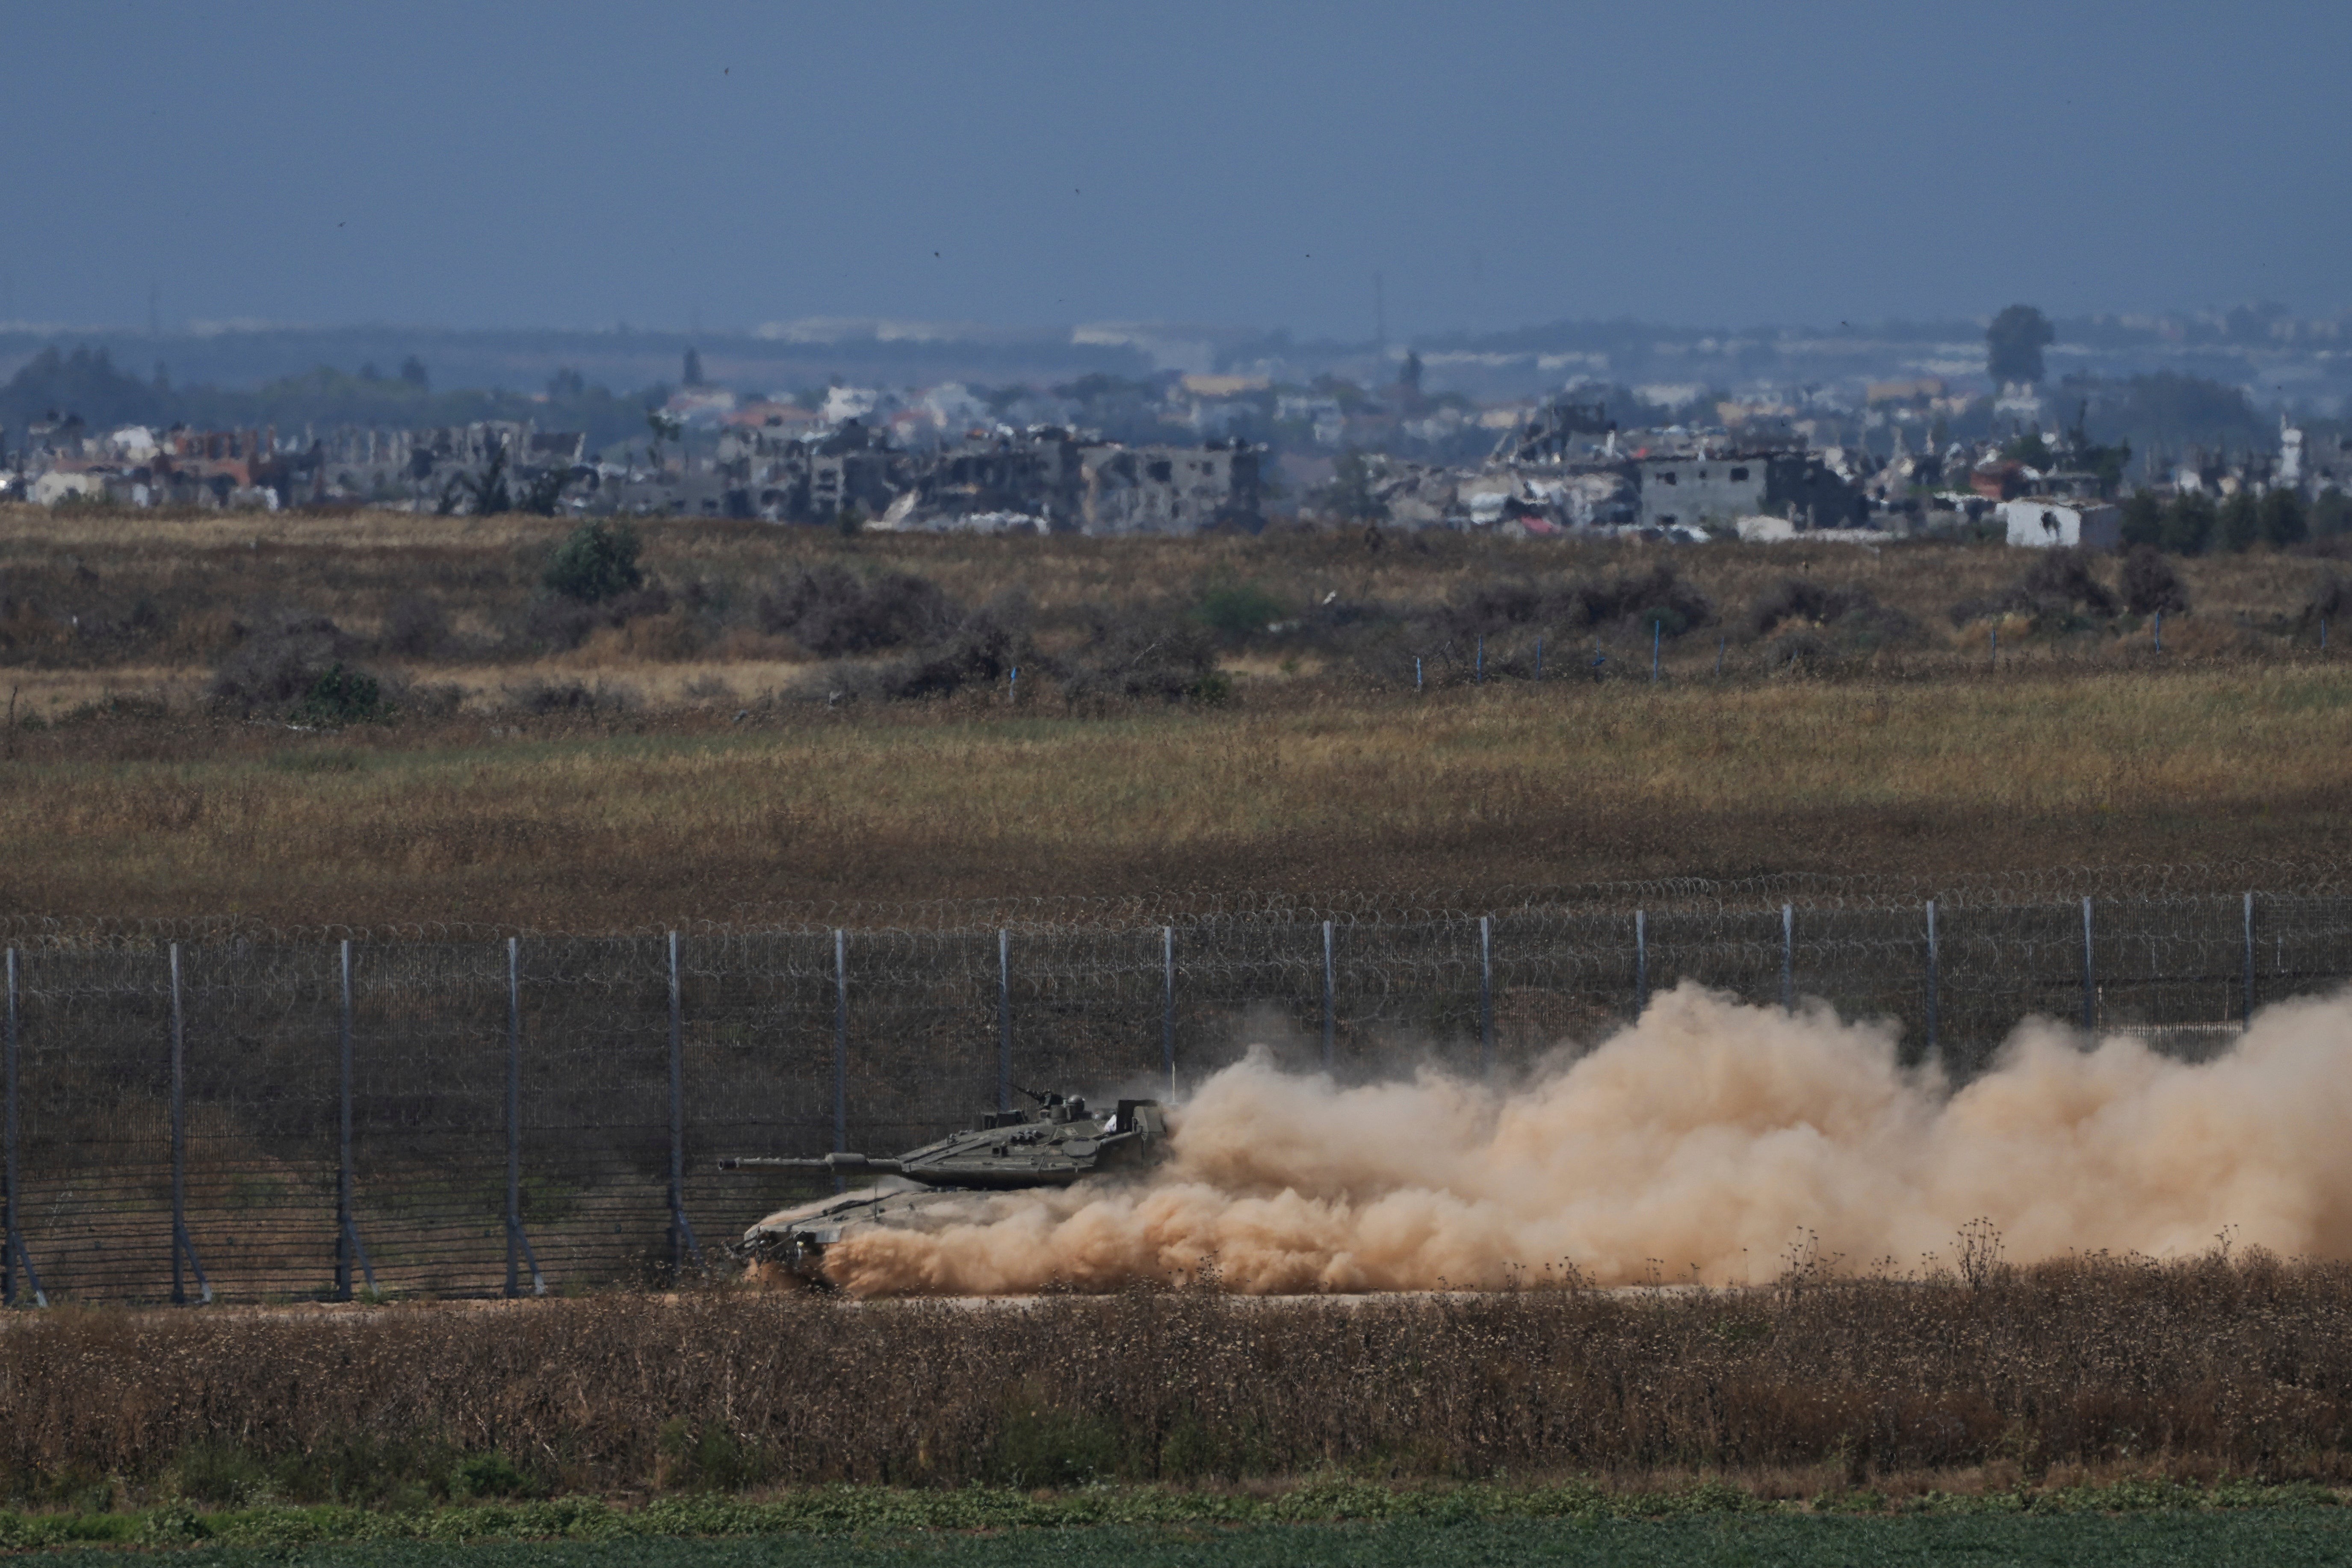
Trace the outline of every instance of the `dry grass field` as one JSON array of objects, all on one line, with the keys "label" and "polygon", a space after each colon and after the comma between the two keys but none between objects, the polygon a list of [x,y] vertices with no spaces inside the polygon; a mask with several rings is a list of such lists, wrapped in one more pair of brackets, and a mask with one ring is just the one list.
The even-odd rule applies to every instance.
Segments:
[{"label": "dry grass field", "polygon": [[[2346,858],[2352,796],[2352,674],[2317,639],[2339,563],[2264,552],[2179,563],[2192,611],[2154,626],[2113,605],[2030,603],[2011,592],[2030,562],[1995,545],[1657,547],[1356,535],[1117,541],[860,536],[692,520],[645,525],[646,593],[592,615],[552,600],[539,577],[567,525],[543,519],[249,514],[173,519],[19,510],[0,514],[0,674],[12,717],[0,762],[0,903],[12,911],[113,918],[234,914],[285,924],[459,921],[596,931],[693,917],[751,922],[830,900],[1447,889],[1790,870],[1945,874],[2085,864]],[[866,583],[910,573],[1006,628],[1022,686],[985,675],[917,700],[877,697],[871,675],[905,648],[816,655],[768,607],[802,574],[835,566]],[[394,718],[327,729],[209,700],[215,671],[299,617],[329,618],[334,647],[401,694]],[[1217,689],[1164,700],[1086,687],[1087,660],[1124,624],[1198,638],[1216,618]],[[1639,594],[1663,561],[1680,605],[1654,684]]]},{"label": "dry grass field", "polygon": [[1969,1274],[1839,1279],[1801,1268],[1771,1288],[1731,1292],[1536,1288],[1479,1296],[1247,1302],[1201,1289],[1045,1299],[984,1310],[919,1301],[875,1307],[723,1288],[453,1311],[427,1306],[231,1314],[63,1310],[0,1326],[0,1497],[73,1498],[100,1480],[218,1506],[254,1497],[415,1506],[487,1455],[538,1490],[733,1489],[822,1482],[1058,1487],[1101,1479],[1200,1483],[1336,1472],[1378,1481],[1710,1472],[1773,1496],[1809,1497],[1867,1485],[1889,1495],[2077,1482],[2126,1473],[2204,1482],[2223,1476],[2342,1482],[2352,1388],[2345,1266],[2214,1255],[2168,1263],[2091,1257],[2013,1268],[1964,1250]]}]

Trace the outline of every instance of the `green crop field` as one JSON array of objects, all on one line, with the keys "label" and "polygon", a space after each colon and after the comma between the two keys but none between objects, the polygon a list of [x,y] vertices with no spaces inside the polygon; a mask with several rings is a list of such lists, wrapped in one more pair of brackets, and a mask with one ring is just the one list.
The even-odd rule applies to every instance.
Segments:
[{"label": "green crop field", "polygon": [[[194,1554],[209,1568],[293,1563],[329,1568],[750,1568],[754,1564],[961,1565],[1119,1563],[1129,1568],[1265,1564],[1438,1565],[1541,1563],[1621,1565],[1807,1564],[1894,1565],[1916,1563],[2150,1565],[2308,1564],[2352,1563],[2352,1517],[2334,1508],[2231,1512],[1992,1518],[1703,1517],[1664,1521],[1530,1521],[1102,1528],[963,1533],[791,1536],[719,1541],[654,1539],[595,1542],[378,1543],[207,1549]],[[116,1552],[87,1548],[24,1556],[26,1564],[120,1564]]]}]

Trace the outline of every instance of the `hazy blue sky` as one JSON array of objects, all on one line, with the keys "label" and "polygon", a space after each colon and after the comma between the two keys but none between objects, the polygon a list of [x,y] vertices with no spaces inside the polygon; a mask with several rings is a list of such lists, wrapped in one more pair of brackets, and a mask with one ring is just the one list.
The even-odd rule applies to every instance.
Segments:
[{"label": "hazy blue sky", "polygon": [[882,316],[1022,325],[1109,319],[1189,321],[1368,337],[1375,272],[1384,274],[1391,335],[1614,315],[1730,324],[1979,314],[2021,299],[2056,311],[2200,307],[2269,297],[2309,311],[2352,306],[2352,8],[2337,4],[1935,5],[232,5],[178,7],[85,0],[17,12],[5,26],[8,219],[0,229],[0,317],[91,324],[143,322],[156,286],[164,324],[225,319],[467,326],[746,325],[814,315]]}]

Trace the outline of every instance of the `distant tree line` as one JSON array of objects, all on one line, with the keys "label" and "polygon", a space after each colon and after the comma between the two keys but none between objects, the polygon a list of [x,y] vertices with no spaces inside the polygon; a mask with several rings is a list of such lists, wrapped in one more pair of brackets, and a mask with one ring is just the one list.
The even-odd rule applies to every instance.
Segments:
[{"label": "distant tree line", "polygon": [[550,382],[544,402],[513,391],[434,390],[427,367],[413,354],[388,375],[371,363],[349,374],[325,365],[244,392],[210,386],[175,387],[163,365],[143,379],[116,365],[105,348],[61,350],[53,345],[39,352],[0,388],[0,424],[14,445],[28,423],[54,416],[79,416],[91,432],[136,424],[162,429],[179,423],[201,429],[277,426],[282,436],[309,425],[323,429],[342,426],[406,428],[463,425],[488,420],[533,421],[542,429],[583,429],[595,448],[641,433],[646,410],[666,401],[671,389],[664,384],[625,395],[586,382],[577,372],[561,371]]}]

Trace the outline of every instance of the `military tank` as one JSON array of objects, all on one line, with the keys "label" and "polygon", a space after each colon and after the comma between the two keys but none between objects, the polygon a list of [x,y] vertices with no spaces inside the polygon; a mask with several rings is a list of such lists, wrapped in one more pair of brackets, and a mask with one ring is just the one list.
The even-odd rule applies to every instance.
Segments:
[{"label": "military tank", "polygon": [[720,1170],[797,1172],[876,1179],[873,1184],[776,1212],[749,1228],[734,1252],[749,1265],[814,1281],[825,1249],[845,1239],[877,1229],[930,1229],[982,1213],[975,1195],[1063,1187],[1098,1173],[1144,1167],[1166,1153],[1167,1124],[1160,1101],[1121,1099],[1108,1113],[1090,1110],[1084,1098],[1021,1089],[1034,1107],[982,1114],[973,1126],[904,1153],[883,1158],[843,1151],[812,1158],[737,1157],[719,1160]]}]

